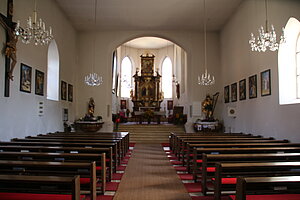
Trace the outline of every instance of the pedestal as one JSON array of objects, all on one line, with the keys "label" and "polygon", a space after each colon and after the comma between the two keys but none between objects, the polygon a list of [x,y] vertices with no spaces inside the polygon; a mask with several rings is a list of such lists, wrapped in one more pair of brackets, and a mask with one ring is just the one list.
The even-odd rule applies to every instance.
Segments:
[{"label": "pedestal", "polygon": [[75,122],[76,129],[78,129],[84,132],[96,132],[100,130],[101,129],[104,122],[90,121],[79,121]]}]

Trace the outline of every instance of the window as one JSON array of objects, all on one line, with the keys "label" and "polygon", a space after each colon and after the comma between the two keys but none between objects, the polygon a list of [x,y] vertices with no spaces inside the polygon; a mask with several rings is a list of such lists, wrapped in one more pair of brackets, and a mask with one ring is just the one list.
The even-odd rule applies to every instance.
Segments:
[{"label": "window", "polygon": [[47,76],[47,99],[52,100],[58,101],[59,99],[59,54],[57,46],[55,40],[52,40],[49,45],[48,50],[48,57]]},{"label": "window", "polygon": [[172,98],[172,65],[171,59],[168,57],[166,57],[163,62],[162,65],[162,90],[164,94],[164,98]]},{"label": "window", "polygon": [[127,56],[122,60],[121,67],[121,97],[128,98],[130,97],[130,91],[132,87],[132,63],[128,56]]},{"label": "window", "polygon": [[300,22],[296,19],[292,17],[288,21],[285,27],[285,32],[286,42],[281,44],[280,45],[278,53],[278,65],[279,87],[279,105],[289,104],[300,103],[300,59],[299,54],[300,46],[299,42],[300,26]]}]

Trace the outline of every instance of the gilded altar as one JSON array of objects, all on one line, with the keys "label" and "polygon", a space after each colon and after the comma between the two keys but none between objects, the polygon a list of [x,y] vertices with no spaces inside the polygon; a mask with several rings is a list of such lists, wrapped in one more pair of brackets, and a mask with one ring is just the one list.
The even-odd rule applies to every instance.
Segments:
[{"label": "gilded altar", "polygon": [[135,85],[133,90],[131,94],[131,98],[134,105],[133,110],[135,111],[139,111],[141,107],[153,107],[155,111],[159,111],[160,109],[160,105],[163,99],[163,96],[160,87],[161,75],[156,71],[156,75],[154,75],[154,55],[147,54],[145,55],[141,55],[141,75],[138,75],[138,71],[135,72],[137,73],[133,76]]}]

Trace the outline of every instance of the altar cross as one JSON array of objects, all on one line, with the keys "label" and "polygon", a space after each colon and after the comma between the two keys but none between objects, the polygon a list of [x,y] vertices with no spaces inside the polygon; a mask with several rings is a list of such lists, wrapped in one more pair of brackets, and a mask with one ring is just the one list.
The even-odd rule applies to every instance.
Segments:
[{"label": "altar cross", "polygon": [[5,81],[4,94],[5,98],[10,96],[10,80],[13,80],[13,72],[16,62],[16,46],[18,39],[18,38],[15,34],[14,30],[16,25],[16,23],[12,21],[13,13],[13,0],[7,0],[7,16],[4,16],[4,15],[0,13],[0,23],[6,31],[6,38],[4,54],[5,54]]}]

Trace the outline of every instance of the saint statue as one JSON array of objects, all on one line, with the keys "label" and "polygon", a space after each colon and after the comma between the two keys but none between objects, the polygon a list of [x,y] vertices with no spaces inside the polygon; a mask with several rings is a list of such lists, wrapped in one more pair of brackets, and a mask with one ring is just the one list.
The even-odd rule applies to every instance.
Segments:
[{"label": "saint statue", "polygon": [[211,95],[206,95],[206,96],[205,100],[202,103],[202,111],[205,115],[205,120],[213,120],[213,99],[209,96]]},{"label": "saint statue", "polygon": [[89,101],[88,108],[88,116],[90,117],[94,117],[94,113],[95,105],[94,99],[91,97]]}]

